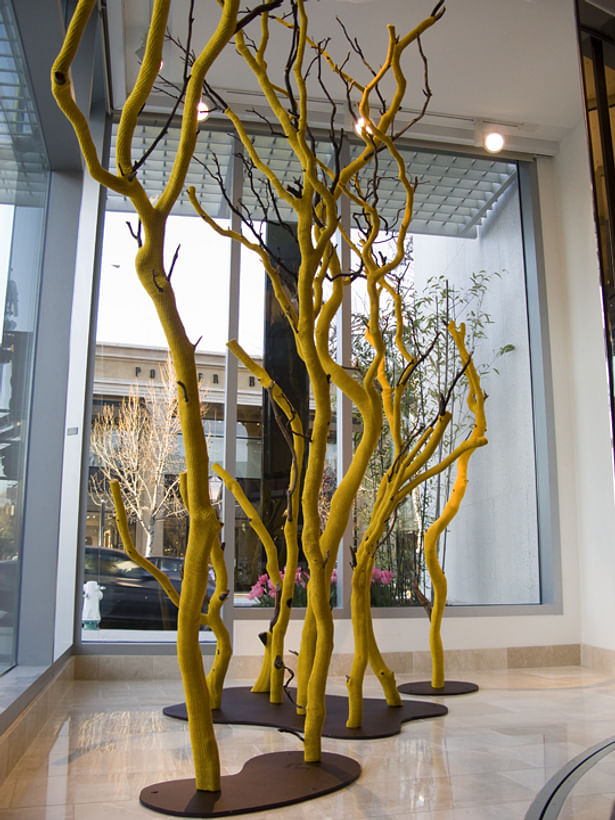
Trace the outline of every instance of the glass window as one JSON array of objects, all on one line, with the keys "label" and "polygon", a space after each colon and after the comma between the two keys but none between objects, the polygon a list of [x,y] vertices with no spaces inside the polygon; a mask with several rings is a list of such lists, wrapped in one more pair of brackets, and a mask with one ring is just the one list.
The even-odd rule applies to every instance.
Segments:
[{"label": "glass window", "polygon": [[28,81],[24,57],[10,3],[0,0],[0,314],[2,332],[0,346],[0,674],[15,664],[15,644],[18,616],[24,497],[24,485],[39,288],[49,174],[45,149]]},{"label": "glass window", "polygon": [[[445,327],[450,319],[466,324],[466,342],[481,376],[482,387],[489,397],[486,404],[488,446],[475,451],[469,463],[469,485],[457,516],[439,540],[439,557],[448,578],[448,604],[540,604],[540,587],[532,403],[523,246],[516,165],[510,162],[464,156],[408,150],[404,152],[411,176],[419,179],[400,289],[404,292],[404,340],[412,355],[427,357],[413,373],[404,401],[405,435],[425,428],[437,415],[441,396],[447,396],[461,365]],[[438,517],[451,492],[455,466],[416,488],[399,510],[379,548],[372,586],[372,603],[383,606],[416,605],[431,594],[422,554],[423,537],[430,524]],[[446,406],[453,416],[448,431],[429,464],[439,463],[469,432],[465,382],[461,377]],[[385,434],[370,466],[356,512],[355,537],[357,544],[367,524],[374,494],[392,448]],[[361,343],[365,302],[360,279],[355,282],[353,298],[356,366],[363,367],[361,352],[369,359],[369,346]],[[384,185],[381,206],[393,225],[399,203],[397,189]],[[383,298],[383,312],[393,326],[392,304]],[[402,371],[402,361],[390,362],[392,379]],[[380,247],[387,254],[386,235]],[[386,180],[387,168],[380,169]]]},{"label": "glass window", "polygon": [[[128,558],[123,551],[101,547],[86,547],[84,565],[84,606],[82,616],[82,624],[84,632],[113,629],[122,630],[165,630],[177,628],[177,608],[172,604],[153,577],[140,566]],[[179,590],[181,580],[176,573],[168,573],[172,583]]]},{"label": "glass window", "polygon": [[[536,487],[526,293],[517,163],[504,160],[403,147],[402,151],[412,176],[418,180],[402,278],[405,342],[420,355],[429,348],[429,356],[414,375],[404,408],[405,432],[430,422],[460,368],[444,325],[447,318],[467,324],[467,341],[487,392],[488,446],[476,452],[470,462],[470,483],[460,511],[439,542],[440,557],[449,581],[449,605],[540,604],[540,587]],[[226,345],[231,309],[239,311],[238,341],[282,386],[302,415],[308,440],[312,413],[306,375],[269,287],[259,257],[241,249],[239,286],[232,285],[230,243],[193,217],[190,204],[181,200],[169,222],[166,249],[169,260],[180,247],[173,277],[189,336],[197,340],[197,368],[203,391],[203,419],[211,462],[221,462],[231,451],[235,475],[247,497],[267,525],[278,548],[281,568],[285,565],[283,527],[290,460],[267,397],[249,370],[239,363],[232,414],[224,407],[226,386],[234,383],[226,368]],[[135,219],[120,196],[109,195],[105,224],[94,392],[95,415],[109,415],[107,436],[118,448],[121,409],[129,398],[137,411],[153,404],[146,391],[164,392],[165,346],[157,319],[133,272]],[[410,495],[390,524],[379,548],[372,588],[373,605],[390,607],[418,605],[432,594],[421,551],[425,530],[438,515],[450,493],[452,475],[445,473]],[[234,603],[237,608],[272,602],[255,591],[265,570],[265,552],[238,503],[225,510],[221,480],[211,475],[209,492],[226,524],[227,551],[234,550]],[[251,236],[263,233],[282,261],[290,294],[297,262],[291,217],[280,204],[272,221],[253,177],[247,185],[242,192],[227,190],[226,195],[247,210]],[[153,517],[150,527],[136,509],[130,516],[137,548],[152,557],[167,572],[165,560],[182,561],[190,521],[170,505]],[[100,493],[91,492],[86,547],[111,550],[120,547],[102,480]],[[356,546],[368,522],[375,490],[391,448],[384,436],[370,466],[353,513],[353,538]],[[400,215],[400,187],[382,157],[379,166],[379,208],[388,232],[382,235],[378,250],[386,255]],[[433,461],[440,460],[468,433],[462,376],[447,402],[454,419]],[[352,367],[360,371],[370,353],[362,345],[365,290],[359,275],[352,287]],[[144,180],[157,194],[177,138],[170,130],[147,161]],[[282,139],[261,134],[254,137],[259,148],[291,181],[299,172]],[[228,204],[201,169],[191,178],[209,212],[228,226]],[[222,133],[203,131],[204,150],[215,150],[224,180],[231,180],[232,139]],[[322,516],[325,521],[340,462],[335,416],[327,456],[327,473],[322,495]],[[181,433],[178,428],[164,473],[167,491],[183,466]],[[357,440],[362,431],[359,416],[343,420]],[[152,126],[139,126],[144,148],[153,135]],[[362,214],[350,214],[350,226],[360,231]],[[391,314],[391,304],[383,297],[383,312]],[[92,475],[102,467],[93,456]],[[181,583],[181,568],[169,568]],[[322,144],[322,159],[328,162],[327,145]],[[392,375],[400,364],[392,361]]]},{"label": "glass window", "polygon": [[[83,629],[84,640],[98,640],[103,630],[175,630],[176,619],[156,581],[124,555],[114,519],[114,508],[108,489],[110,479],[119,478],[136,549],[151,560],[176,583],[181,584],[189,521],[179,494],[179,475],[184,468],[184,451],[176,404],[177,388],[162,328],[151,302],[137,278],[134,268],[138,222],[128,203],[113,193],[107,198],[101,267],[90,448],[90,474],[85,553],[96,557],[98,567],[95,579],[101,588],[101,620],[95,629]],[[223,460],[224,370],[227,330],[229,267],[229,243],[195,216],[191,205],[182,199],[167,222],[165,249],[168,267],[173,263],[173,285],[186,331],[195,344],[201,394],[203,423],[212,462]],[[170,131],[161,153],[154,151],[139,175],[151,197],[158,196],[165,182],[175,131]],[[154,126],[138,126],[135,149],[146,148],[159,132]],[[227,135],[208,135],[208,146],[214,145],[222,158],[231,143]],[[219,501],[219,488],[212,476],[209,489]],[[139,595],[134,590],[135,583],[143,586]],[[122,583],[111,582],[109,578],[121,578]]]}]

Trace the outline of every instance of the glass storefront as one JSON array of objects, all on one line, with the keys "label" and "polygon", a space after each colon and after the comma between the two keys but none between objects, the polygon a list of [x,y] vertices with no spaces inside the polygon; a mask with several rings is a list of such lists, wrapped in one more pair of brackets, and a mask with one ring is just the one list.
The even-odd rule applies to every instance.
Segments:
[{"label": "glass storefront", "polygon": [[[419,180],[405,270],[407,343],[429,346],[428,334],[442,326],[445,315],[468,324],[468,344],[482,373],[488,400],[489,446],[475,455],[470,466],[470,487],[462,509],[439,546],[449,583],[449,605],[540,604],[539,558],[531,385],[523,243],[516,162],[404,148],[408,165]],[[231,312],[238,311],[238,342],[290,395],[309,437],[313,409],[305,371],[256,255],[241,249],[238,285],[232,286],[230,242],[194,217],[190,204],[182,199],[170,220],[167,245],[169,261],[179,246],[173,280],[189,334],[196,342],[197,368],[203,391],[203,422],[212,463],[229,461],[247,499],[262,518],[278,548],[281,570],[285,565],[284,521],[290,458],[267,395],[247,369],[227,357],[225,350]],[[121,408],[131,396],[135,408],[156,404],[150,395],[166,393],[162,373],[166,352],[160,326],[133,270],[135,224],[127,202],[110,194],[105,221],[94,389],[94,436],[97,415],[107,411],[115,420],[106,434],[117,452],[126,422],[118,423]],[[422,555],[422,536],[450,492],[451,475],[443,474],[440,480],[417,489],[400,509],[379,547],[372,589],[374,606],[398,607],[419,606],[431,593]],[[203,150],[215,152],[221,177],[229,182],[226,196],[249,213],[249,231],[266,236],[267,247],[276,247],[291,299],[297,261],[290,213],[279,210],[271,224],[253,178],[247,190],[231,190],[233,152],[230,135],[202,130]],[[234,605],[242,609],[270,603],[269,597],[258,593],[267,557],[243,510],[224,492],[220,479],[212,474],[209,489],[224,521],[226,550],[233,555]],[[181,562],[190,521],[169,502],[155,511],[142,500],[153,492],[152,479],[142,475],[141,499],[135,499],[131,516],[136,548],[160,561],[165,557]],[[429,404],[455,375],[454,355],[442,366],[446,332],[435,349],[441,365],[425,363],[405,412],[408,427],[424,424],[434,408]],[[92,455],[86,551],[120,548],[103,480],[95,492],[92,484],[102,464]],[[358,544],[369,519],[370,504],[389,445],[384,437],[365,477],[352,518],[352,543],[344,544],[344,554]],[[165,159],[175,146],[176,134],[171,130],[149,158],[143,181],[154,197],[164,182]],[[290,177],[298,170],[287,146],[279,139],[261,134],[253,137],[258,150]],[[192,179],[207,210],[228,226],[230,218],[228,203],[200,169]],[[322,494],[323,525],[340,463],[335,407]],[[361,369],[362,278],[352,284],[352,369]],[[181,433],[176,429],[177,447],[157,470],[168,491],[182,467]],[[400,205],[395,185],[383,184],[380,204],[392,234]],[[455,436],[465,436],[462,379],[453,400]],[[342,420],[351,426],[355,443],[362,432],[359,417]],[[145,124],[137,134],[145,147],[156,131]],[[162,414],[167,428],[173,424],[173,413]],[[228,393],[227,386],[236,382],[236,393]],[[449,452],[453,437],[441,445]]]}]

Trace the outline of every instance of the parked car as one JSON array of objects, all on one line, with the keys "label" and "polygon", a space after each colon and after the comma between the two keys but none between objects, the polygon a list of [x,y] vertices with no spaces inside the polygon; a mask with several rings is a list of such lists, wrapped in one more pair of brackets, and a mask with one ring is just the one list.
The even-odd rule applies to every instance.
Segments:
[{"label": "parked car", "polygon": [[164,556],[150,556],[149,559],[154,565],[160,569],[171,579],[181,581],[183,577],[184,563],[184,557],[170,556],[162,555]]},{"label": "parked car", "polygon": [[[129,629],[177,629],[177,609],[152,575],[133,561],[121,550],[99,547],[85,546],[84,581],[96,581],[102,588],[103,595],[100,603],[101,619],[100,628]],[[174,556],[153,556],[149,559],[165,573],[179,594],[183,577],[183,558]],[[210,568],[205,604],[202,610],[207,611],[207,604],[215,590],[215,576]]]},{"label": "parked car", "polygon": [[[101,619],[100,628],[131,629],[176,629],[178,611],[157,582],[147,571],[133,561],[122,550],[85,546],[84,581],[96,581],[102,588],[102,598],[100,602]],[[172,585],[180,592],[181,582],[177,578],[170,578]]]},{"label": "parked car", "polygon": [[[177,629],[177,609],[153,577],[139,565],[133,561],[121,550],[99,547],[85,546],[84,582],[95,581],[101,586],[103,595],[100,601],[101,628],[126,629]],[[15,623],[15,610],[18,599],[18,574],[19,562],[15,560],[1,560],[0,565],[0,627],[9,627]],[[183,575],[183,558],[167,556],[156,556],[151,560],[167,575],[179,594]],[[213,594],[215,586],[211,571],[207,589],[207,601]]]},{"label": "parked car", "polygon": [[[150,556],[149,560],[157,567],[163,571],[171,580],[175,580],[181,583],[184,573],[184,558],[180,556],[170,556],[165,555],[161,556]],[[215,591],[215,574],[213,569],[210,565],[208,579],[206,601],[210,600]]]}]

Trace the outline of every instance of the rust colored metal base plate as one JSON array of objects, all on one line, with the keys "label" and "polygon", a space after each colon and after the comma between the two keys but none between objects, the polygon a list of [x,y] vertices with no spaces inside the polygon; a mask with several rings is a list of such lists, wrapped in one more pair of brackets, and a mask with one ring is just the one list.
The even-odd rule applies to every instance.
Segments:
[{"label": "rust colored metal base plate", "polygon": [[440,695],[460,695],[478,691],[479,687],[475,684],[470,682],[456,681],[445,681],[443,688],[433,688],[430,681],[421,681],[405,683],[398,686],[399,692],[403,694],[435,696]]},{"label": "rust colored metal base plate", "polygon": [[183,817],[220,817],[267,810],[282,806],[294,804],[333,792],[347,786],[359,777],[361,770],[359,763],[350,758],[335,753],[323,753],[321,762],[309,764],[304,762],[302,752],[278,752],[255,757],[247,761],[240,773],[221,777],[221,791],[217,792],[196,791],[194,778],[154,784],[143,789],[140,795],[140,802],[148,808],[165,814]]},{"label": "rust colored metal base plate", "polygon": [[[371,739],[387,737],[400,733],[403,723],[413,720],[429,718],[445,715],[448,711],[445,705],[425,701],[404,701],[400,707],[389,707],[383,699],[365,698],[363,702],[363,719],[361,729],[346,729],[348,702],[346,696],[326,695],[326,720],[322,734],[326,737],[341,739]],[[297,715],[294,702],[286,696],[282,704],[271,704],[267,693],[252,693],[249,687],[232,687],[224,690],[222,708],[212,711],[213,721],[217,723],[269,726],[301,733],[303,730],[304,717]],[[186,721],[187,717],[185,702],[163,708],[163,714]],[[296,690],[289,690],[289,694],[294,699]]]}]

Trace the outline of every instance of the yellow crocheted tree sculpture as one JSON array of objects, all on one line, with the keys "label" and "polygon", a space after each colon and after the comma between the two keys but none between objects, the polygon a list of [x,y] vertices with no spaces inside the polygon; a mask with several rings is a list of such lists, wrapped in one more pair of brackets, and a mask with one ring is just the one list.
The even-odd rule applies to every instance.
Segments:
[{"label": "yellow crocheted tree sculpture", "polygon": [[468,482],[467,474],[469,460],[476,448],[485,444],[486,421],[484,410],[485,398],[476,369],[465,347],[465,328],[462,324],[459,330],[452,323],[449,328],[461,357],[467,364],[466,371],[469,388],[466,402],[474,420],[472,431],[466,440],[457,448],[455,469],[456,475],[450,495],[438,517],[427,530],[424,537],[425,562],[432,582],[433,600],[430,622],[430,649],[432,661],[432,688],[441,689],[445,686],[444,665],[444,654],[441,636],[441,624],[447,597],[447,585],[446,578],[438,559],[437,550],[438,540],[459,510]]},{"label": "yellow crocheted tree sculpture", "polygon": [[[295,2],[291,19],[263,13],[259,38],[247,38],[241,30],[235,37],[235,48],[258,81],[269,115],[266,122],[272,134],[282,135],[301,169],[290,185],[258,150],[242,116],[209,84],[205,92],[230,121],[243,147],[245,178],[261,201],[266,199],[275,215],[282,204],[291,214],[299,254],[296,293],[289,293],[279,258],[257,231],[247,210],[229,203],[251,229],[242,233],[221,227],[198,201],[193,187],[188,194],[196,211],[213,230],[240,243],[260,257],[308,375],[311,400],[309,443],[304,461],[305,432],[299,426],[298,415],[285,398],[273,397],[288,420],[293,469],[302,474],[290,477],[287,522],[287,567],[282,588],[274,547],[258,514],[239,493],[237,497],[266,548],[269,574],[276,592],[276,610],[266,644],[265,661],[255,691],[269,691],[273,703],[282,700],[282,651],[295,574],[297,550],[296,514],[300,507],[302,518],[301,546],[308,563],[307,606],[298,661],[297,710],[305,716],[305,760],[319,761],[325,712],[325,686],[335,634],[330,603],[331,579],[350,512],[383,429],[383,377],[386,355],[381,325],[381,300],[388,292],[394,299],[396,291],[390,281],[405,255],[405,242],[411,221],[415,186],[396,143],[409,126],[395,126],[407,85],[401,57],[441,17],[441,4],[411,32],[400,37],[393,26],[388,26],[388,48],[380,67],[369,72],[368,82],[362,83],[331,57],[324,44],[311,39],[305,3]],[[392,673],[385,666],[375,644],[370,615],[369,584],[377,543],[410,479],[431,456],[448,419],[444,410],[434,430],[426,432],[407,465],[405,451],[391,468],[399,480],[399,493],[374,511],[372,535],[357,552],[352,585],[355,660],[349,683],[350,709],[349,726],[361,726],[362,678],[368,656],[376,668],[390,705],[401,705]],[[363,377],[349,370],[332,355],[331,342],[336,317],[357,275],[364,280],[369,306],[367,333],[373,352],[371,364]],[[349,399],[360,421],[361,433],[351,461],[333,493],[326,523],[321,522],[319,506],[326,469],[326,450],[332,428],[333,389]],[[336,126],[337,105],[330,94],[331,122],[324,139],[334,156],[330,164],[323,161],[309,118],[309,70],[325,89],[324,71],[342,85],[361,140],[353,154],[343,133]],[[381,250],[382,233],[386,228],[379,211],[378,171],[385,155],[406,197],[387,259]],[[273,27],[290,31],[289,57],[280,76],[273,78],[269,50]],[[273,379],[233,340],[229,347],[266,388],[273,388]],[[342,213],[347,206],[362,214],[359,236],[352,232]],[[357,261],[358,274],[341,260],[350,252]],[[384,100],[382,86],[389,87],[390,103]],[[425,81],[425,105],[431,94]]]},{"label": "yellow crocheted tree sculpture", "polygon": [[[118,127],[116,172],[107,171],[98,155],[86,118],[74,99],[70,75],[70,69],[88,21],[96,5],[96,0],[79,0],[60,53],[51,70],[52,91],[58,104],[72,124],[78,138],[89,172],[96,181],[129,199],[138,215],[142,228],[135,264],[138,277],[153,302],[167,339],[177,379],[180,419],[185,447],[186,467],[184,498],[191,522],[185,557],[184,579],[179,600],[173,592],[178,607],[178,658],[184,685],[198,790],[217,791],[220,787],[220,767],[210,708],[219,705],[224,677],[231,654],[230,638],[221,618],[220,609],[229,589],[220,540],[220,523],[210,501],[208,489],[209,460],[202,420],[193,342],[188,338],[177,309],[174,293],[163,259],[166,221],[184,185],[186,174],[195,149],[197,134],[197,107],[201,99],[203,81],[209,68],[234,35],[239,21],[239,0],[226,0],[219,14],[217,25],[193,64],[185,95],[180,142],[168,183],[156,202],[152,203],[138,176],[132,151],[132,141],[138,117],[150,94],[159,72],[171,0],[154,0],[152,15],[143,61],[135,85],[124,106]],[[204,619],[218,639],[214,664],[206,680],[199,643],[199,629]],[[206,616],[202,615],[210,561],[216,570],[216,591]],[[116,486],[113,491],[124,544],[131,551],[120,492]],[[162,574],[149,565],[150,571],[163,582]]]},{"label": "yellow crocheted tree sculpture", "polygon": [[[450,418],[445,401],[433,423],[412,440],[403,439],[401,409],[411,373],[421,362],[404,347],[399,290],[395,286],[396,271],[404,258],[416,187],[397,142],[425,110],[401,127],[398,122],[407,84],[401,57],[415,44],[424,63],[424,106],[430,98],[426,64],[420,37],[443,16],[442,0],[427,18],[405,35],[388,26],[388,46],[379,67],[372,68],[354,41],[348,38],[369,78],[364,82],[350,75],[346,62],[335,62],[324,43],[311,39],[305,0],[287,0],[290,14],[276,13],[284,0],[268,0],[241,14],[238,0],[219,2],[215,26],[200,52],[187,47],[179,145],[167,184],[153,203],[139,179],[141,163],[131,153],[134,130],[158,77],[171,0],[154,0],[144,56],[133,88],[123,108],[118,126],[115,173],[106,169],[98,155],[86,119],[74,100],[69,69],[97,0],[79,0],[63,48],[52,67],[53,95],[74,128],[92,178],[131,201],[141,223],[135,265],[138,277],[153,303],[166,335],[176,375],[181,425],[186,453],[186,471],[180,488],[191,521],[181,593],[178,597],[160,572],[134,551],[118,486],[112,488],[121,535],[127,551],[155,575],[178,605],[178,656],[184,685],[198,790],[217,791],[220,787],[220,767],[210,711],[219,705],[232,646],[219,612],[229,589],[220,541],[220,524],[208,494],[209,457],[202,423],[194,345],[183,326],[163,256],[166,222],[183,188],[197,141],[197,108],[203,94],[230,122],[241,145],[248,184],[262,185],[273,209],[280,202],[292,213],[299,258],[295,294],[288,291],[278,259],[259,234],[223,228],[198,201],[194,189],[188,191],[194,209],[211,228],[259,255],[308,375],[311,404],[309,431],[277,382],[232,339],[229,348],[269,392],[292,455],[284,533],[288,564],[282,581],[275,542],[235,478],[218,465],[212,467],[235,496],[266,550],[268,572],[276,591],[276,610],[265,639],[264,664],[254,690],[269,691],[272,702],[282,701],[284,643],[299,552],[298,520],[302,519],[301,547],[309,565],[308,599],[298,663],[297,705],[305,717],[305,762],[319,762],[325,711],[325,687],[335,637],[330,600],[331,578],[354,503],[383,429],[392,437],[394,454],[383,477],[367,531],[353,556],[352,603],[355,655],[348,682],[350,727],[361,726],[363,675],[369,662],[382,683],[389,706],[400,704],[393,674],[384,663],[376,645],[370,609],[369,586],[378,543],[398,505],[420,483],[458,461],[458,479],[446,513],[453,514],[462,496],[469,454],[485,442],[481,387],[463,342],[464,330],[449,326],[463,366],[459,376],[468,379],[476,424],[472,436],[439,464],[432,460]],[[243,117],[208,82],[208,71],[223,51],[236,53],[257,79],[271,132],[282,137],[298,162],[301,174],[289,184],[258,151]],[[337,360],[331,342],[337,316],[356,277],[362,278],[368,304],[366,335],[372,351],[370,365],[360,374]],[[326,450],[332,428],[334,389],[350,401],[361,430],[351,461],[331,497],[326,523],[320,517],[320,498],[326,472]],[[395,226],[385,225],[379,209],[380,170],[385,157],[405,198]],[[395,382],[389,383],[381,306],[385,297],[395,304],[398,329],[396,344],[405,366]],[[323,161],[310,121],[310,87],[315,81],[330,108],[330,121],[323,138],[330,145],[330,162]],[[291,44],[281,77],[272,78],[272,29],[289,32]],[[203,622],[211,627],[218,641],[215,663],[206,678],[197,634]],[[360,138],[352,148],[339,121],[340,105],[352,118]],[[216,571],[216,592],[205,616],[202,612],[210,562]],[[335,103],[323,79],[325,71],[343,87],[344,103]],[[358,232],[350,228],[348,210],[360,215]],[[380,248],[383,231],[392,236],[386,256]],[[428,543],[430,557],[440,531],[435,524]]]}]

